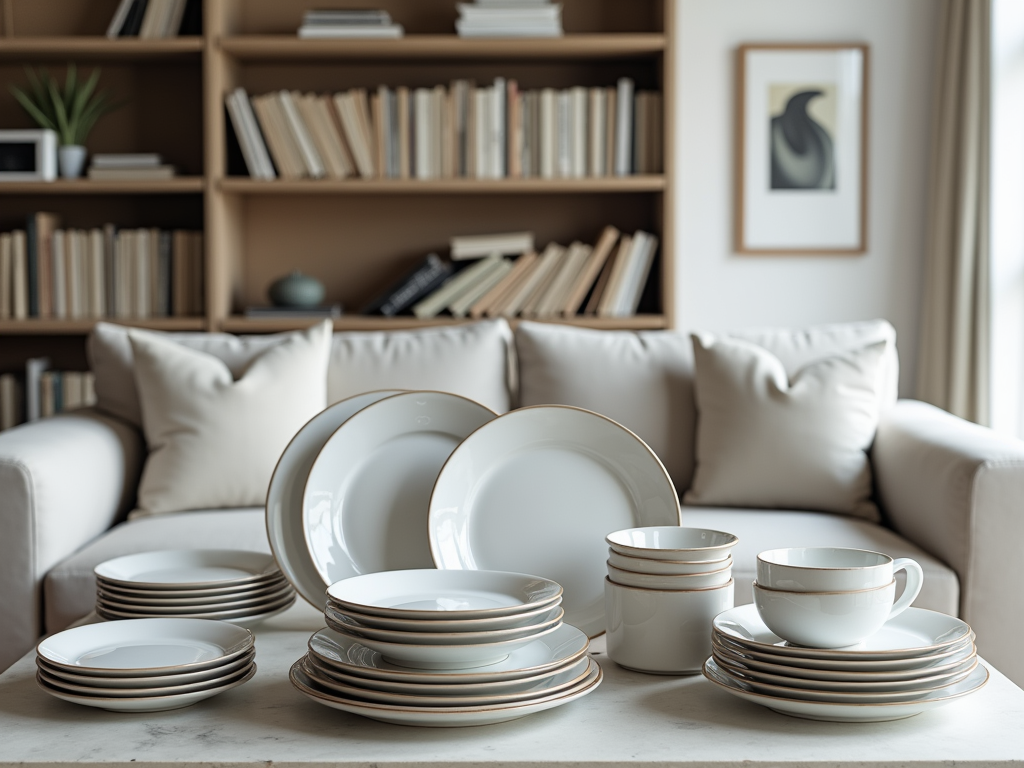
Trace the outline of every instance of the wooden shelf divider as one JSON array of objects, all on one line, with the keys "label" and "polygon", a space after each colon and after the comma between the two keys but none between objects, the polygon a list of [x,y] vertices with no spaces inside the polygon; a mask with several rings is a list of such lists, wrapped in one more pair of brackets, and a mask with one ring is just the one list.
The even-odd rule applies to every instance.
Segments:
[{"label": "wooden shelf divider", "polygon": [[[381,317],[353,315],[333,319],[335,331],[357,330],[361,331],[388,330],[457,325],[470,320],[450,317],[438,317],[420,321],[413,316]],[[668,328],[667,319],[664,315],[648,315],[644,314],[626,318],[579,317],[555,320],[536,320],[536,322],[546,322],[598,329],[654,330]],[[220,323],[220,330],[233,333],[249,333],[280,332],[303,329],[321,321],[315,318],[284,318],[252,319],[241,316],[231,316]],[[509,321],[514,327],[522,318],[514,318]]]},{"label": "wooden shelf divider", "polygon": [[228,193],[254,195],[263,194],[492,194],[627,193],[647,193],[664,191],[666,184],[665,177],[658,175],[636,175],[624,177],[562,179],[516,178],[489,180],[457,178],[420,180],[414,179],[355,179],[338,181],[325,179],[292,181],[262,181],[241,177],[224,178],[218,185],[221,190]]},{"label": "wooden shelf divider", "polygon": [[70,319],[32,318],[24,320],[0,320],[0,334],[13,335],[87,335],[98,321],[108,322],[140,328],[167,331],[206,331],[206,321],[200,317],[173,317],[171,318],[151,318],[147,319],[133,318]]},{"label": "wooden shelf divider", "polygon": [[54,60],[62,62],[70,59],[145,60],[183,58],[198,59],[203,49],[203,38],[198,36],[151,40],[134,38],[123,38],[112,40],[102,36],[56,36],[52,37],[0,37],[0,60]]},{"label": "wooden shelf divider", "polygon": [[153,194],[191,194],[204,192],[205,180],[200,176],[183,176],[168,180],[139,180],[97,181],[86,179],[71,180],[59,179],[52,182],[0,182],[0,195],[10,194],[23,195],[96,195]]}]

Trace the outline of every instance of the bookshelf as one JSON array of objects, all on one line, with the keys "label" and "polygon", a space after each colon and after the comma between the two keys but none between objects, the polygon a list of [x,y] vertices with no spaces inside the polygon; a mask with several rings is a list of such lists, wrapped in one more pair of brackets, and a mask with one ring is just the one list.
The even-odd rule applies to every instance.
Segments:
[{"label": "bookshelf", "polygon": [[[67,61],[103,68],[102,84],[131,103],[100,121],[88,142],[90,152],[156,151],[178,167],[180,176],[170,181],[14,183],[0,185],[0,230],[13,229],[32,210],[57,211],[67,227],[93,227],[111,220],[120,226],[204,229],[206,308],[204,317],[126,321],[141,327],[253,333],[283,331],[308,325],[309,320],[245,319],[243,307],[263,302],[269,282],[296,268],[325,283],[328,299],[355,311],[431,250],[445,251],[450,235],[530,229],[539,242],[594,241],[604,225],[652,231],[660,237],[659,256],[641,314],[627,318],[578,317],[560,322],[587,327],[645,329],[673,326],[673,77],[675,0],[563,0],[564,38],[502,41],[461,39],[454,34],[455,0],[215,0],[203,0],[203,35],[164,40],[106,39],[104,33],[118,0],[0,0],[0,79],[20,83],[24,65],[45,66],[61,78]],[[516,78],[522,88],[612,85],[619,76],[633,77],[638,87],[663,92],[664,174],[586,179],[383,179],[259,181],[229,171],[228,124],[222,98],[236,86],[256,94],[281,88],[333,92],[355,87],[431,86],[461,77],[487,83],[497,76]],[[19,370],[27,356],[46,354],[67,369],[84,368],[84,339],[92,320],[0,320],[0,371]],[[378,41],[300,40],[294,37],[304,10],[313,7],[369,7],[386,8],[407,33],[403,39]],[[335,328],[364,330],[452,324],[455,318],[367,317],[350,314],[335,320]],[[5,87],[0,94],[0,128],[31,127]]]}]

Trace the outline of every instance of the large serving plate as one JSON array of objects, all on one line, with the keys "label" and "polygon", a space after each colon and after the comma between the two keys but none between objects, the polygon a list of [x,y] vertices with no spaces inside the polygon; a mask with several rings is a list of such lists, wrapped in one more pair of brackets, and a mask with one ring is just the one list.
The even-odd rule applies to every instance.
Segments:
[{"label": "large serving plate", "polygon": [[272,475],[266,502],[266,526],[271,548],[282,571],[303,598],[316,607],[322,609],[326,602],[324,593],[329,583],[320,575],[307,547],[303,518],[303,492],[309,472],[321,449],[334,432],[352,416],[367,406],[401,392],[401,390],[384,390],[360,394],[331,405],[307,422],[286,447]]},{"label": "large serving plate", "polygon": [[971,629],[965,622],[945,614],[911,607],[890,620],[877,632],[856,646],[842,649],[818,649],[792,645],[771,632],[761,619],[754,605],[748,604],[731,609],[720,614],[713,620],[713,630],[743,647],[787,657],[833,660],[869,660],[873,661],[927,657],[956,645],[970,637]]},{"label": "large serving plate", "polygon": [[428,525],[431,555],[438,568],[450,570],[489,570],[537,573],[564,585],[565,620],[592,636],[604,632],[604,537],[609,531],[643,525],[679,525],[680,508],[672,481],[659,459],[640,438],[614,421],[589,411],[565,406],[535,406],[512,411],[479,428],[456,448],[438,476],[430,500]]},{"label": "large serving plate", "polygon": [[524,627],[474,632],[439,633],[435,632],[412,632],[378,629],[365,626],[329,606],[324,612],[328,625],[342,632],[379,641],[426,645],[468,645],[515,640],[536,636],[541,632],[561,623],[564,612],[561,607],[554,608],[543,614],[534,623]]},{"label": "large serving plate", "polygon": [[131,677],[178,674],[209,669],[220,666],[245,653],[253,646],[253,635],[249,630],[223,622],[186,618],[161,618],[155,619],[132,620],[86,625],[66,630],[43,640],[37,646],[37,654],[56,667],[83,674],[114,677]]},{"label": "large serving plate", "polygon": [[592,662],[580,670],[573,667],[534,685],[524,691],[481,694],[468,694],[448,693],[436,690],[431,693],[397,693],[378,690],[370,686],[345,684],[322,672],[305,657],[302,661],[302,671],[321,688],[344,698],[402,706],[421,707],[447,707],[499,705],[526,701],[552,695],[577,686],[589,675]]},{"label": "large serving plate", "polygon": [[[367,614],[348,609],[344,610],[345,614],[366,627],[411,632],[445,633],[464,632],[477,632],[520,628],[533,624],[561,603],[561,597],[538,608],[507,616],[473,619],[455,619],[456,613],[451,613],[452,618],[436,619],[401,619]],[[330,610],[334,607],[329,604],[326,610]],[[442,617],[446,613],[437,613]]]},{"label": "large serving plate", "polygon": [[376,679],[421,684],[468,684],[518,680],[546,673],[577,661],[585,655],[590,642],[583,632],[571,625],[563,624],[554,631],[509,654],[507,659],[487,667],[458,670],[416,670],[390,663],[378,652],[364,645],[357,639],[344,636],[329,629],[323,629],[311,636],[308,645],[310,652],[327,665],[349,674]]},{"label": "large serving plate", "polygon": [[767,707],[780,713],[806,719],[839,722],[880,722],[907,718],[946,704],[976,691],[985,685],[990,677],[985,665],[980,665],[965,679],[950,687],[933,691],[921,698],[908,702],[868,703],[856,704],[808,701],[784,698],[758,693],[746,687],[741,683],[724,674],[713,658],[709,658],[703,667],[703,674],[709,681],[741,699]]},{"label": "large serving plate", "polygon": [[568,690],[530,701],[500,705],[485,705],[473,707],[409,707],[366,702],[346,698],[323,691],[303,672],[300,661],[291,666],[290,681],[304,695],[326,706],[388,723],[435,727],[454,727],[493,724],[512,720],[569,703],[595,690],[603,680],[603,673],[596,663],[591,673],[577,686]]},{"label": "large serving plate", "polygon": [[95,572],[99,580],[128,588],[165,589],[178,590],[184,587],[237,587],[259,583],[274,578],[280,571],[272,555],[238,550],[164,550],[117,557],[96,566]]},{"label": "large serving plate", "polygon": [[310,468],[303,493],[303,524],[307,549],[322,580],[328,585],[357,575],[400,569],[433,567],[426,532],[426,509],[437,474],[455,447],[476,429],[496,417],[495,413],[482,405],[454,394],[436,392],[409,392],[388,397],[366,407],[346,420],[328,439]]},{"label": "large serving plate", "polygon": [[209,681],[240,670],[248,666],[255,659],[255,649],[250,649],[247,653],[221,666],[201,671],[146,677],[110,677],[73,673],[64,668],[55,666],[41,657],[37,657],[37,665],[46,673],[69,683],[107,689],[132,689],[187,685],[194,683]]}]

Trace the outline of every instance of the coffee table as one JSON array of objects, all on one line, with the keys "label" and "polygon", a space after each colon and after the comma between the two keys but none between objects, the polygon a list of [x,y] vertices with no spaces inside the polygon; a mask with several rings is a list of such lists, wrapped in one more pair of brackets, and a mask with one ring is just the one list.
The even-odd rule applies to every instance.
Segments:
[{"label": "coffee table", "polygon": [[305,652],[307,637],[323,624],[319,612],[299,604],[257,628],[257,676],[244,686],[185,709],[152,714],[121,714],[86,708],[51,698],[34,686],[34,654],[29,654],[0,677],[0,768],[45,768],[81,763],[128,768],[167,768],[171,766],[309,768],[333,766],[421,768],[507,766],[597,766],[632,763],[660,768],[714,764],[718,768],[796,764],[800,766],[947,766],[956,762],[976,766],[1024,766],[1024,692],[993,668],[989,685],[974,695],[907,720],[873,724],[835,724],[794,719],[734,698],[700,677],[660,677],[625,671],[606,659],[601,638],[594,642],[594,652],[605,668],[605,681],[595,693],[563,707],[500,725],[451,729],[431,729],[382,724],[317,705],[301,696],[287,681],[288,667]]}]

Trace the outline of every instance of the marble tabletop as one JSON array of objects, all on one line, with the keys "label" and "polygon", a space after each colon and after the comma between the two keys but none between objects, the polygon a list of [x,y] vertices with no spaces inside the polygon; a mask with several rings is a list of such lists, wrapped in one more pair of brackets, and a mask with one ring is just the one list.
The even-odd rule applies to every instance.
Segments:
[{"label": "marble tabletop", "polygon": [[581,766],[640,764],[652,768],[714,764],[715,768],[798,765],[802,768],[858,766],[1024,766],[1024,692],[993,668],[990,683],[977,694],[906,720],[872,724],[836,724],[794,719],[734,698],[699,676],[654,676],[625,671],[606,659],[601,638],[592,647],[607,674],[598,691],[571,704],[504,724],[456,729],[437,729],[387,725],[324,707],[305,699],[287,682],[288,667],[305,652],[307,637],[322,625],[320,614],[306,605],[298,605],[257,628],[257,675],[245,685],[186,709],[150,714],[121,714],[83,707],[52,698],[35,687],[33,653],[0,675],[0,768],[62,766],[72,763],[97,763],[124,768],[271,766],[275,768],[387,768]]}]

